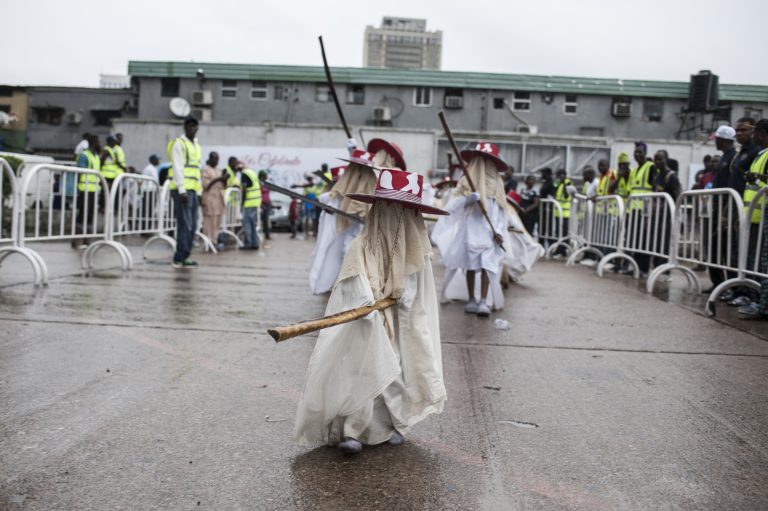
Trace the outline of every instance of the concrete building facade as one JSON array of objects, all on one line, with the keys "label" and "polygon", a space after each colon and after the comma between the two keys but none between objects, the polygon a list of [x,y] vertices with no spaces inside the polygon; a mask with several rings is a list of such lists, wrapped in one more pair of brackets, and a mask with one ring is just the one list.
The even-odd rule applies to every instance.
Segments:
[{"label": "concrete building facade", "polygon": [[367,26],[364,35],[364,52],[363,67],[385,68],[420,69],[441,69],[442,41],[442,31],[427,32],[426,27],[426,20],[422,19],[391,17],[384,17],[380,27]]}]

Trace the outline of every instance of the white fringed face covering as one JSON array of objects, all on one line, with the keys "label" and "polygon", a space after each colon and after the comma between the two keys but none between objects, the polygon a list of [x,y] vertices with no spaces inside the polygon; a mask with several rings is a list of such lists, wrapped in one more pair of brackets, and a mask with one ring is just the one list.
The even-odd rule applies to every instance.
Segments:
[{"label": "white fringed face covering", "polygon": [[[477,191],[480,195],[481,200],[486,203],[488,199],[493,198],[502,208],[506,204],[506,200],[502,178],[493,160],[482,156],[475,156],[469,163],[468,170]],[[463,196],[468,196],[471,192],[466,176],[462,176],[458,183],[455,192]]]},{"label": "white fringed face covering", "polygon": [[[367,215],[371,207],[370,204],[365,203],[348,198],[346,194],[350,193],[367,194],[373,194],[375,189],[377,177],[373,169],[359,164],[350,163],[345,171],[339,180],[330,191],[331,197],[338,197],[340,201],[339,209],[364,219]],[[337,216],[336,221],[337,233],[345,232],[351,225],[352,220],[342,216]]]}]

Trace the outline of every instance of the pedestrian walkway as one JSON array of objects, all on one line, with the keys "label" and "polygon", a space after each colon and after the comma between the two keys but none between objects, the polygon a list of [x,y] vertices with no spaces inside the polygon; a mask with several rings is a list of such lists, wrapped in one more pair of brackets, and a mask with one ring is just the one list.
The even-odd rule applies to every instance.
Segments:
[{"label": "pedestrian walkway", "polygon": [[[489,320],[463,314],[463,303],[441,306],[444,369],[449,401],[444,412],[419,424],[402,447],[381,446],[349,459],[328,448],[309,449],[291,444],[292,420],[314,338],[304,336],[275,345],[265,328],[323,315],[325,297],[309,294],[307,272],[313,242],[278,236],[267,253],[237,252],[200,256],[201,269],[175,272],[167,265],[137,262],[134,271],[106,270],[83,276],[73,253],[52,243],[51,283],[46,289],[14,283],[29,276],[28,268],[0,273],[0,509],[432,509],[580,509],[765,509],[768,505],[768,340],[641,292],[622,277],[595,278],[588,269],[565,268],[562,263],[541,261],[525,280],[507,291],[507,308]],[[493,318],[508,320],[510,330],[497,330]]]}]

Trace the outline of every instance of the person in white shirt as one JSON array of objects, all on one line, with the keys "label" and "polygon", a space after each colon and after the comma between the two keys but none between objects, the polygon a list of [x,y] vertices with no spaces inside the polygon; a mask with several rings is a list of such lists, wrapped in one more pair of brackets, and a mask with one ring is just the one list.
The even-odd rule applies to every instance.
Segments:
[{"label": "person in white shirt", "polygon": [[[151,229],[153,225],[153,221],[156,201],[159,196],[159,185],[154,185],[148,182],[141,182],[142,201],[141,208],[142,229]],[[142,175],[151,178],[157,183],[159,176],[157,165],[159,164],[159,157],[153,154],[149,158],[149,163],[142,171]]]},{"label": "person in white shirt", "polygon": [[82,140],[78,143],[74,151],[76,161],[79,156],[84,150],[89,148],[89,144],[88,139],[90,136],[89,132],[82,135]]}]

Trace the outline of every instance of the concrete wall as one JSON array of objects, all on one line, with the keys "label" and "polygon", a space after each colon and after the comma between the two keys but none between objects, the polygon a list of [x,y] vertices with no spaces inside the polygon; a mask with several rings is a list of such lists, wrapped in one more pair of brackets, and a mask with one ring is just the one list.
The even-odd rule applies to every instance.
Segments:
[{"label": "concrete wall", "polygon": [[[29,146],[33,151],[61,156],[71,156],[76,145],[81,139],[84,132],[94,133],[103,138],[113,130],[111,126],[97,126],[95,122],[94,111],[105,111],[112,110],[126,116],[125,107],[133,95],[127,90],[43,87],[29,87],[28,92],[29,120],[28,125]],[[38,122],[36,113],[38,108],[62,108],[65,113],[58,125]],[[78,123],[70,123],[65,116],[69,113],[79,113],[82,120]]]},{"label": "concrete wall", "polygon": [[[445,110],[452,127],[457,130],[481,132],[512,131],[525,124],[536,126],[539,134],[576,136],[596,134],[595,129],[602,130],[603,137],[612,138],[627,137],[637,139],[674,139],[680,123],[677,113],[686,105],[684,100],[664,99],[661,122],[649,121],[644,118],[645,98],[632,98],[632,112],[629,118],[612,117],[613,96],[577,95],[577,114],[569,115],[564,113],[565,94],[531,93],[531,110],[511,113],[505,108],[495,108],[494,99],[504,100],[512,106],[514,102],[513,92],[463,89],[463,109]],[[208,89],[213,95],[212,116],[213,122],[227,122],[240,124],[270,122],[279,123],[334,124],[338,122],[333,103],[316,101],[317,86],[325,83],[268,82],[266,101],[250,99],[251,81],[237,81],[237,99],[223,98],[221,92],[222,80],[181,79],[179,95],[191,101],[193,90]],[[338,85],[337,91],[344,106],[344,112],[350,125],[373,125],[373,107],[388,106],[392,115],[392,126],[404,129],[439,129],[437,113],[444,106],[445,88],[432,88],[432,106],[414,106],[414,87],[365,85],[365,104],[359,105],[346,104],[347,85]],[[168,106],[171,97],[160,97],[160,78],[140,78],[139,118],[147,120],[170,120],[174,118]],[[734,103],[732,121],[742,116],[746,107],[764,107],[768,112],[768,103],[756,104]],[[275,88],[287,89],[284,99],[275,99]]]}]

